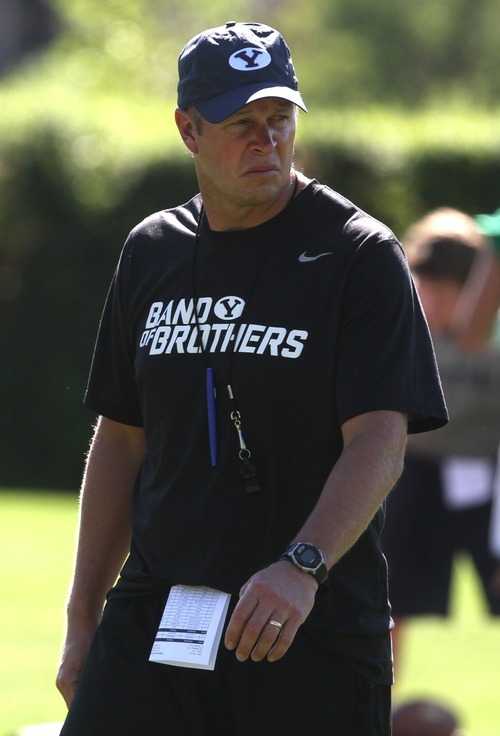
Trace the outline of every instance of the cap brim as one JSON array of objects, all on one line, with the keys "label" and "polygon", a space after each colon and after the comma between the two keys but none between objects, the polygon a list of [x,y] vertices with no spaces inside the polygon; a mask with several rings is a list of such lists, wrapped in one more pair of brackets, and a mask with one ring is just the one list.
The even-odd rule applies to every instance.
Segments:
[{"label": "cap brim", "polygon": [[306,112],[308,111],[299,92],[290,88],[282,86],[277,86],[271,83],[268,85],[261,83],[241,87],[197,104],[195,106],[200,114],[210,123],[215,124],[221,122],[247,104],[256,100],[268,97],[278,97],[289,101],[296,105]]}]

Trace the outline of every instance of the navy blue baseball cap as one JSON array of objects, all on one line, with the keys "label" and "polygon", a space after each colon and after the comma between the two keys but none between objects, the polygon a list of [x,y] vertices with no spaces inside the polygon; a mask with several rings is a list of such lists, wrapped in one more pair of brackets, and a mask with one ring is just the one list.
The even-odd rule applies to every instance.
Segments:
[{"label": "navy blue baseball cap", "polygon": [[278,97],[289,101],[307,111],[298,89],[298,82],[294,69],[289,48],[280,33],[269,26],[254,22],[244,23],[231,21],[222,26],[203,31],[188,42],[179,57],[178,107],[185,109],[193,105],[209,123],[219,123],[250,102],[266,97]]}]

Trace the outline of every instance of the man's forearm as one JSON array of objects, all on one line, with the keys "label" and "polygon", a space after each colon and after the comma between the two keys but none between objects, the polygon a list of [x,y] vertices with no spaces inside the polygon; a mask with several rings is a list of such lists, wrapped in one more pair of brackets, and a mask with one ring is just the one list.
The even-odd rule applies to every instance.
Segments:
[{"label": "man's forearm", "polygon": [[382,502],[397,480],[402,471],[407,432],[407,416],[396,412],[380,411],[360,415],[343,426],[344,450],[327,480],[321,496],[314,510],[297,535],[297,539],[312,542],[323,551],[328,568],[332,567],[355,542],[367,527]]},{"label": "man's forearm", "polygon": [[57,686],[69,707],[76,691],[87,656],[90,644],[101,618],[106,594],[115,581],[130,547],[131,530],[130,523],[130,508],[133,485],[145,453],[145,443],[143,430],[101,418],[97,425],[89,454],[82,486],[78,540],[74,574],[67,606],[68,619],[66,636],[56,682]]},{"label": "man's forearm", "polygon": [[68,603],[68,615],[77,618],[99,618],[107,591],[114,583],[130,547],[130,507],[133,484],[143,458],[145,450],[142,430],[123,425],[101,418],[96,429],[89,454],[82,487],[78,539],[74,576]]},{"label": "man's forearm", "polygon": [[[361,535],[401,473],[407,432],[407,418],[404,414],[388,411],[378,411],[358,416],[343,425],[344,450],[327,480],[319,500],[311,514],[297,535],[295,541],[310,542],[322,550],[328,567],[332,567]],[[307,617],[313,607],[317,584],[310,575],[283,561],[279,561],[255,573],[241,589],[239,602],[229,621],[224,642],[241,662],[251,656],[256,662],[266,657],[272,662],[286,655],[298,629]],[[273,626],[267,625],[270,618],[277,620],[281,625],[278,640]]]}]

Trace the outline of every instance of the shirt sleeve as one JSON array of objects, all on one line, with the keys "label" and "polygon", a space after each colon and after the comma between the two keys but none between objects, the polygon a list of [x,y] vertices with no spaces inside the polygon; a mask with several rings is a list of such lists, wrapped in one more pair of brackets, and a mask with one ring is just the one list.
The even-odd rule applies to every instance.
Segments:
[{"label": "shirt sleeve", "polygon": [[143,426],[142,411],[136,383],[134,367],[135,351],[127,309],[128,301],[125,297],[128,290],[128,275],[130,255],[130,241],[126,242],[123,250],[108,293],[100,323],[84,400],[85,405],[97,413],[113,420],[134,426]]},{"label": "shirt sleeve", "polygon": [[341,328],[337,377],[337,385],[344,387],[338,398],[339,414],[341,422],[365,412],[379,410],[394,410],[409,414],[408,432],[415,433],[436,429],[446,424],[448,418],[434,351],[429,331],[404,253],[397,240],[373,241],[369,239],[357,249],[352,261],[345,288],[344,311]]}]

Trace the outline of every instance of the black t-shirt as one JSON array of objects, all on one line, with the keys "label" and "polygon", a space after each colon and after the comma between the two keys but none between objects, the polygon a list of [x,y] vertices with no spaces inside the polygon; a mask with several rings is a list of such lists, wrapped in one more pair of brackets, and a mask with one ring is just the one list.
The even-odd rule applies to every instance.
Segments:
[{"label": "black t-shirt", "polygon": [[[242,584],[257,570],[275,561],[313,509],[328,475],[342,451],[341,424],[356,415],[375,410],[408,411],[410,433],[441,427],[447,419],[430,339],[401,246],[387,228],[326,187],[312,181],[284,212],[263,225],[241,232],[210,232],[198,196],[182,207],[153,214],[131,232],[122,254],[104,310],[85,401],[90,408],[113,420],[144,427],[148,451],[134,489],[132,549],[114,593],[144,592],[173,584],[205,585],[237,594]],[[376,681],[390,681],[389,624],[386,565],[377,542],[383,515],[382,509],[355,545],[331,570],[328,589],[317,593],[316,604],[305,625],[327,646],[344,655]],[[232,387],[241,422],[241,434],[257,470],[261,492],[247,493],[240,473],[240,438],[232,420],[228,384]],[[213,368],[217,392],[217,464],[212,468],[207,417],[206,366]]]}]

